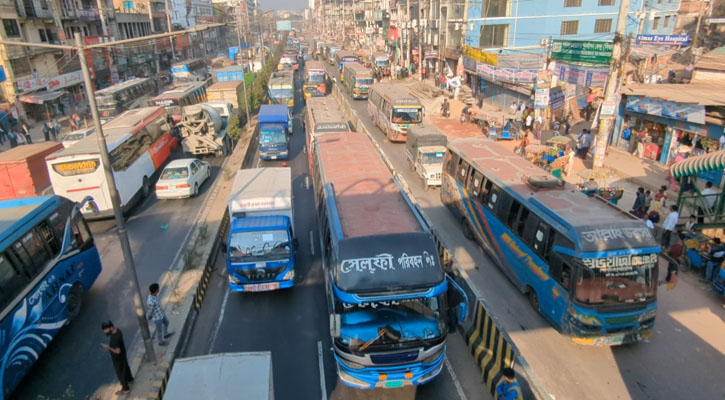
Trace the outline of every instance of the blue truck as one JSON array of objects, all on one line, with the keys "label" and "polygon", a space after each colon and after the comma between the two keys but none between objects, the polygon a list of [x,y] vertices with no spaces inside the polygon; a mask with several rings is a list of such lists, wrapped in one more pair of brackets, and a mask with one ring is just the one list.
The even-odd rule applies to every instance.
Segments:
[{"label": "blue truck", "polygon": [[236,292],[250,292],[274,290],[294,286],[294,255],[296,244],[294,237],[294,217],[292,203],[291,172],[290,167],[270,167],[238,170],[229,199],[228,206],[230,225],[226,246],[227,255],[226,260],[230,289]]},{"label": "blue truck", "polygon": [[259,121],[258,150],[260,159],[265,160],[281,160],[288,159],[289,155],[289,136],[292,134],[293,128],[292,120],[287,106],[283,104],[276,104],[272,105],[262,105],[259,114]]}]

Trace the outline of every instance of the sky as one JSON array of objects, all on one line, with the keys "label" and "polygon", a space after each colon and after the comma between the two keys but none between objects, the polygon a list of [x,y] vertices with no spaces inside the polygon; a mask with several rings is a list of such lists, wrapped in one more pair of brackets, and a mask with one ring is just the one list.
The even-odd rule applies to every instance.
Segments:
[{"label": "sky", "polygon": [[302,10],[308,7],[308,0],[259,0],[260,8],[265,11],[270,10],[278,10],[287,9],[298,10]]}]

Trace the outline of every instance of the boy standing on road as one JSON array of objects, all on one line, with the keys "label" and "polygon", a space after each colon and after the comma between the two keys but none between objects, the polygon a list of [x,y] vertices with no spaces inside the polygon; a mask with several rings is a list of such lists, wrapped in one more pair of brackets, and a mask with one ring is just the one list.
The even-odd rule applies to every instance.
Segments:
[{"label": "boy standing on road", "polygon": [[502,382],[496,386],[496,392],[498,400],[519,400],[523,399],[519,385],[515,378],[515,374],[513,369],[508,367],[503,369],[503,376],[504,378]]},{"label": "boy standing on road", "polygon": [[159,287],[158,283],[152,283],[149,288],[149,294],[147,300],[148,311],[149,315],[148,318],[153,321],[156,327],[155,335],[158,337],[158,344],[163,347],[169,343],[164,340],[170,337],[175,333],[173,332],[167,332],[169,322],[161,305],[160,299],[158,297],[160,287]]},{"label": "boy standing on road", "polygon": [[116,328],[110,320],[102,323],[102,328],[105,334],[110,337],[109,344],[101,344],[102,347],[110,353],[112,361],[117,377],[121,384],[122,388],[114,394],[118,395],[129,394],[129,386],[134,380],[129,366],[127,360],[126,350],[121,331]]}]

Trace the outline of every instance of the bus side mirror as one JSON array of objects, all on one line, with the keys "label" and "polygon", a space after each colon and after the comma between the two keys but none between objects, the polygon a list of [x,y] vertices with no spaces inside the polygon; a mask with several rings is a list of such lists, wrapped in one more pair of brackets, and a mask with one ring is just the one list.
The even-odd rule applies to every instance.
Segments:
[{"label": "bus side mirror", "polygon": [[222,252],[223,253],[227,253],[227,244],[223,242],[221,243],[220,244],[220,249]]},{"label": "bus side mirror", "polygon": [[340,314],[330,314],[330,333],[332,338],[335,338],[340,337],[341,333],[341,323]]},{"label": "bus side mirror", "polygon": [[[466,293],[449,275],[445,275],[448,283],[448,290],[454,290],[457,294],[457,296],[461,301],[456,305],[459,306],[458,315],[457,314],[458,323],[462,324],[466,321],[468,299]],[[449,303],[449,307],[454,307],[456,306]]]}]

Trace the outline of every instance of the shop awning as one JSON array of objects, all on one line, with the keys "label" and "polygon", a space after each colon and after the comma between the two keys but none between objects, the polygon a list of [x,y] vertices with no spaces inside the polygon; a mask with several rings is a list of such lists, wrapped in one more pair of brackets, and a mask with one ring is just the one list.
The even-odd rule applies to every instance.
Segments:
[{"label": "shop awning", "polygon": [[725,169],[725,150],[721,150],[700,156],[691,157],[676,163],[672,167],[672,175],[676,178],[694,175],[704,172],[716,171]]},{"label": "shop awning", "polygon": [[63,95],[64,91],[53,91],[49,92],[45,91],[40,91],[35,93],[18,96],[21,102],[35,104],[44,104],[44,102],[51,101],[56,99]]}]

